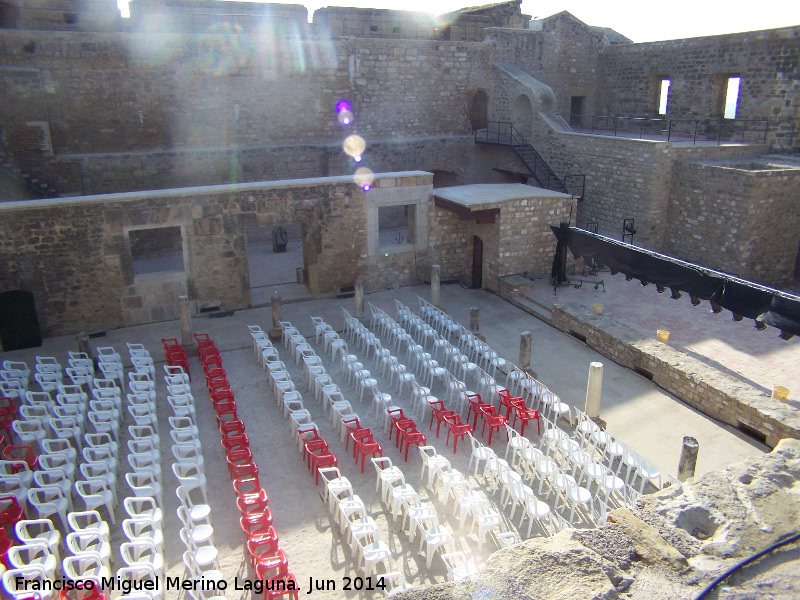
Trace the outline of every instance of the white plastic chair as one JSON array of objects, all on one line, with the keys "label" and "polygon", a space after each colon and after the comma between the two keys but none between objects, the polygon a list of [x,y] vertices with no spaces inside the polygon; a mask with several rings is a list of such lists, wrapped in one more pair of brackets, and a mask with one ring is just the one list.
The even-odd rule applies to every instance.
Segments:
[{"label": "white plastic chair", "polygon": [[30,566],[37,565],[44,568],[48,578],[53,578],[58,564],[57,557],[50,552],[48,545],[45,541],[29,541],[26,545],[13,546],[9,548],[6,555],[6,559],[12,568],[18,569]]},{"label": "white plastic chair", "polygon": [[104,541],[108,542],[109,538],[109,527],[106,521],[103,520],[100,514],[96,511],[78,511],[74,512],[70,512],[67,517],[70,532],[77,533],[91,531],[95,531],[99,533]]},{"label": "white plastic chair", "polygon": [[152,410],[149,406],[142,406],[134,405],[132,406],[128,406],[127,409],[132,418],[134,424],[139,426],[144,425],[153,427],[155,431],[158,431],[158,420],[156,412]]},{"label": "white plastic chair", "polygon": [[125,477],[128,485],[135,496],[142,497],[153,497],[157,499],[159,506],[163,506],[163,498],[162,487],[152,470],[145,470],[141,471],[126,473]]},{"label": "white plastic chair", "polygon": [[164,560],[163,556],[158,550],[153,542],[147,539],[140,539],[134,542],[122,542],[119,549],[121,560],[129,567],[144,565],[150,566],[158,578],[162,577],[164,570]]},{"label": "white plastic chair", "polygon": [[34,471],[33,476],[33,481],[37,487],[42,488],[53,486],[59,488],[67,501],[68,509],[72,511],[72,504],[71,491],[73,482],[68,476],[65,470],[59,469],[42,470]]},{"label": "white plastic chair", "polygon": [[157,481],[162,482],[162,471],[160,461],[150,453],[141,454],[129,453],[127,459],[129,465],[134,472],[148,471],[153,473]]},{"label": "white plastic chair", "polygon": [[158,551],[163,553],[163,533],[161,527],[151,518],[145,518],[139,517],[134,519],[124,519],[122,522],[123,533],[128,540],[132,542],[142,539],[150,540],[155,546]]},{"label": "white plastic chair", "polygon": [[137,519],[146,518],[151,520],[155,523],[157,527],[161,528],[163,521],[163,514],[162,510],[156,503],[155,498],[143,496],[141,497],[128,497],[123,500],[123,505],[127,515],[133,519]]},{"label": "white plastic chair", "polygon": [[420,527],[420,535],[421,533],[419,553],[422,553],[424,546],[426,559],[426,567],[430,569],[433,557],[438,551],[451,543],[452,539],[452,534],[446,526],[435,523],[429,528]]},{"label": "white plastic chair", "polygon": [[51,590],[50,579],[44,567],[40,565],[31,565],[26,567],[11,569],[2,574],[3,588],[14,600],[30,600],[32,596],[30,589],[23,588],[19,589],[16,583],[19,578],[23,579],[29,588],[38,587],[43,591],[37,592],[40,600],[50,600],[54,597]]},{"label": "white plastic chair", "polygon": [[464,552],[455,552],[442,555],[442,559],[445,564],[448,574],[452,581],[459,581],[478,573],[478,567],[472,562],[468,560]]},{"label": "white plastic chair", "polygon": [[206,522],[210,514],[211,509],[207,503],[195,502],[191,494],[189,489],[178,486],[176,489],[176,495],[184,508],[188,511],[188,516],[192,523],[199,523]]},{"label": "white plastic chair", "polygon": [[82,455],[85,461],[89,463],[95,463],[97,462],[105,464],[109,472],[116,474],[117,468],[117,461],[114,448],[107,446],[99,446],[97,447],[85,447],[82,451]]},{"label": "white plastic chair", "polygon": [[34,488],[29,489],[27,495],[29,504],[36,512],[40,519],[46,518],[57,513],[65,530],[67,526],[67,513],[68,501],[60,487],[54,486],[46,486],[48,487]]},{"label": "white plastic chair", "polygon": [[[143,563],[138,563],[133,566],[119,568],[116,572],[117,579],[121,582],[131,582],[132,589],[135,587],[142,587],[146,584],[134,584],[134,582],[153,582],[146,587],[158,587],[159,589],[163,587],[160,583],[160,575],[155,571],[151,565]],[[133,592],[125,596],[125,600],[155,600],[163,598],[164,594],[160,591]]]},{"label": "white plastic chair", "polygon": [[[70,446],[71,452],[57,452],[38,455],[38,464],[41,470],[46,470],[63,469],[66,473],[68,478],[74,481],[75,471],[75,465],[77,454]],[[32,472],[27,471],[30,475],[30,479],[32,482]],[[66,442],[64,439],[58,441]]]},{"label": "white plastic chair", "polygon": [[74,556],[78,556],[84,553],[92,553],[97,555],[106,567],[110,566],[111,547],[109,541],[101,529],[85,529],[81,531],[68,533],[66,537],[66,549]]},{"label": "white plastic chair", "polygon": [[79,467],[80,471],[84,479],[104,479],[108,484],[108,486],[112,493],[114,498],[114,505],[118,504],[117,490],[116,486],[117,482],[116,474],[110,470],[109,465],[104,462],[84,462]]},{"label": "white plastic chair", "polygon": [[55,527],[50,519],[33,519],[18,521],[15,525],[15,533],[17,538],[22,544],[35,543],[42,543],[46,544],[50,553],[54,555],[57,561],[60,561],[60,554],[59,550],[61,539],[61,534]]},{"label": "white plastic chair", "polygon": [[360,556],[358,568],[362,569],[365,577],[370,577],[378,564],[385,563],[388,567],[387,571],[393,571],[392,565],[390,549],[383,541],[375,541],[366,545],[361,545],[361,541],[357,541],[357,550]]},{"label": "white plastic chair", "polygon": [[114,495],[106,478],[97,478],[88,480],[80,480],[75,483],[75,490],[85,503],[87,511],[96,509],[101,506],[105,506],[113,525],[116,523],[114,508]]},{"label": "white plastic chair", "polygon": [[65,558],[63,562],[63,571],[66,578],[77,581],[92,578],[99,580],[110,577],[111,573],[109,568],[100,555],[94,552],[83,552],[77,555]]}]

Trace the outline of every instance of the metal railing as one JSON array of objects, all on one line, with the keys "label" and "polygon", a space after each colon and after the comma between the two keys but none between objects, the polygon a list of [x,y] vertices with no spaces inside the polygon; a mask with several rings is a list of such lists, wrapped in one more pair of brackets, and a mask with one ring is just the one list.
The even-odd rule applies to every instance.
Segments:
[{"label": "metal railing", "polygon": [[570,175],[561,180],[531,144],[527,142],[511,122],[489,121],[486,128],[474,131],[474,139],[476,143],[485,143],[511,146],[514,151],[540,186],[546,189],[574,195],[580,199],[584,197],[585,183],[585,175]]},{"label": "metal railing", "polygon": [[671,141],[683,141],[695,144],[699,141],[722,143],[765,144],[770,126],[768,119],[726,119],[722,118],[692,119],[676,119],[661,117],[634,117],[595,115],[570,115],[568,119],[559,114],[562,121],[569,124],[571,129],[576,132],[632,138]]}]

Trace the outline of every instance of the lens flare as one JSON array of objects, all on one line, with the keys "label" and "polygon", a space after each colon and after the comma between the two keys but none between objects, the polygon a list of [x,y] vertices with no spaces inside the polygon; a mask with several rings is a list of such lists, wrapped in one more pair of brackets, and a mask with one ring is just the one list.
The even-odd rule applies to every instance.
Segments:
[{"label": "lens flare", "polygon": [[352,157],[361,156],[366,148],[366,143],[364,139],[357,135],[351,135],[344,140],[343,149],[346,154]]},{"label": "lens flare", "polygon": [[364,191],[368,191],[371,187],[374,180],[374,176],[373,172],[369,169],[365,167],[361,167],[356,171],[354,175],[354,179],[355,183],[361,187]]},{"label": "lens flare", "polygon": [[359,163],[361,162],[362,158],[360,155],[357,155],[352,158],[354,158],[354,162]]},{"label": "lens flare", "polygon": [[350,111],[347,111],[338,113],[337,119],[340,124],[347,125],[351,124],[353,121],[353,116]]},{"label": "lens flare", "polygon": [[337,113],[345,113],[351,111],[351,105],[347,99],[341,99],[336,103],[336,107]]}]

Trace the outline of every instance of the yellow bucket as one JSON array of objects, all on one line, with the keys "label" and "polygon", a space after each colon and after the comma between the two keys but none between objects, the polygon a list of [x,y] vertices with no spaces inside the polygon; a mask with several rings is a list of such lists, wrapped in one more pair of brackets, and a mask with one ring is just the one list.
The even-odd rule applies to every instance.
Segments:
[{"label": "yellow bucket", "polygon": [[669,340],[669,331],[667,330],[657,330],[657,337],[658,341],[667,344]]},{"label": "yellow bucket", "polygon": [[594,304],[593,303],[592,307],[595,313],[602,314],[603,309],[603,305],[598,303]]},{"label": "yellow bucket", "polygon": [[773,389],[772,397],[779,400],[784,402],[788,399],[789,393],[789,389],[785,387],[781,386],[774,386]]}]

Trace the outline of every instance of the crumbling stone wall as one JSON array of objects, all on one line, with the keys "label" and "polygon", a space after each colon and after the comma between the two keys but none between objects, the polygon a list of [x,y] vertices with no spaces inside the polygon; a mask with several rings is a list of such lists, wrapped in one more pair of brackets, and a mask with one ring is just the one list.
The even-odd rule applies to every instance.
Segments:
[{"label": "crumbling stone wall", "polygon": [[[34,293],[41,331],[46,336],[105,329],[175,318],[177,296],[187,293],[196,309],[216,307],[226,310],[248,307],[250,302],[245,230],[256,227],[269,228],[286,223],[300,223],[307,235],[303,254],[309,268],[308,285],[313,294],[334,292],[361,276],[376,286],[385,283],[372,271],[383,267],[367,261],[366,203],[364,191],[349,176],[308,180],[296,180],[263,184],[245,184],[38,201],[0,204],[0,290],[23,289]],[[128,231],[167,226],[181,228],[185,271],[134,276]],[[433,176],[422,172],[376,175],[377,187],[385,179],[394,182],[399,178],[405,190],[426,202]],[[416,280],[410,272],[405,278],[393,278],[402,285]],[[430,269],[426,254],[416,256],[422,267]],[[413,263],[413,252],[403,258]]]}]

